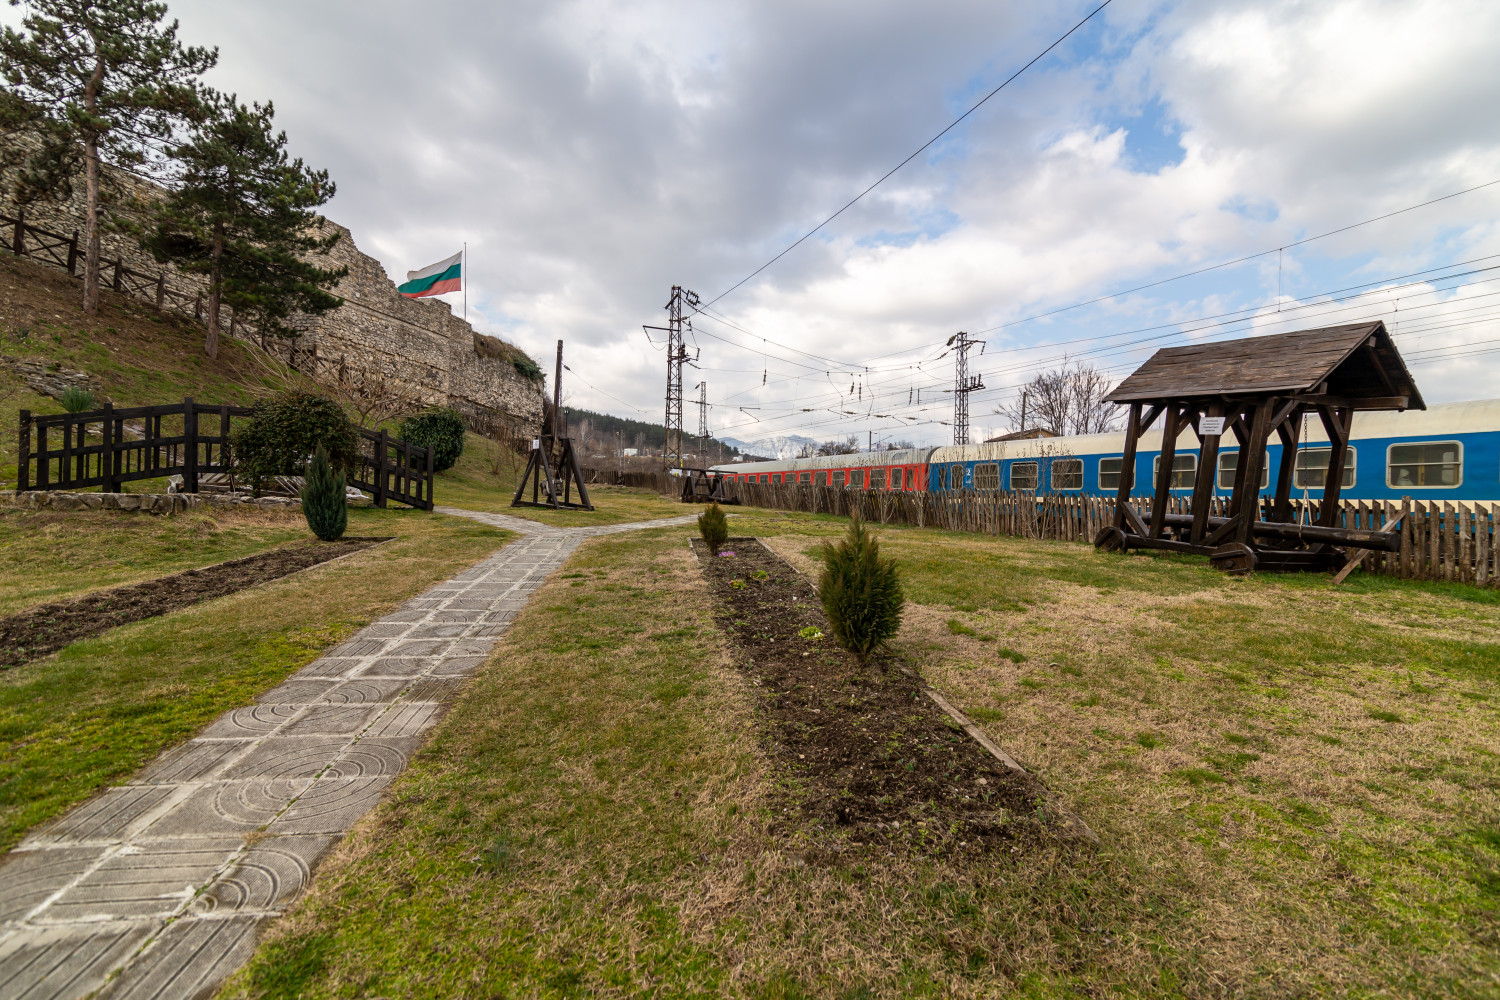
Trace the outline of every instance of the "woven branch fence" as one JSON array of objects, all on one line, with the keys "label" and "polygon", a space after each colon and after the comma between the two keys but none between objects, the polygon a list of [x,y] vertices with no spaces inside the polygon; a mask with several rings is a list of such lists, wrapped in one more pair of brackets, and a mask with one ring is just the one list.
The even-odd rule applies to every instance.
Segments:
[{"label": "woven branch fence", "polygon": [[[1023,492],[962,490],[939,493],[852,489],[808,484],[734,484],[730,488],[746,506],[848,516],[857,512],[863,520],[883,524],[901,524],[983,534],[1091,543],[1100,528],[1113,522],[1115,500],[1077,495],[1048,495]],[[1500,558],[1494,545],[1500,521],[1500,504],[1490,502],[1460,503],[1406,499],[1399,501],[1342,501],[1339,526],[1376,531],[1400,515],[1401,552],[1371,552],[1361,565],[1361,571],[1405,578],[1456,581],[1492,586],[1500,577]],[[1294,512],[1305,523],[1314,523],[1319,502],[1293,500]],[[1168,510],[1172,513],[1191,514],[1189,497],[1173,497]],[[1135,497],[1130,502],[1143,519],[1149,520],[1150,497]],[[1211,516],[1227,516],[1227,499],[1216,497]],[[1270,504],[1265,501],[1260,518],[1268,519]]]}]

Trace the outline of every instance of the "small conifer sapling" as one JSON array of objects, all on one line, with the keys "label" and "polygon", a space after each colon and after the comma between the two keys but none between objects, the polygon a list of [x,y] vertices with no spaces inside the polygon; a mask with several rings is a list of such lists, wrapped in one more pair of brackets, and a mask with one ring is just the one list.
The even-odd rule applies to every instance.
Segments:
[{"label": "small conifer sapling", "polygon": [[713,554],[717,555],[727,540],[728,536],[727,518],[717,503],[712,503],[698,518],[698,524],[703,540]]},{"label": "small conifer sapling", "polygon": [[864,660],[897,633],[901,622],[904,600],[897,567],[894,558],[881,557],[877,539],[854,517],[844,538],[838,544],[825,546],[822,553],[824,564],[819,586],[820,600],[832,632],[838,642]]},{"label": "small conifer sapling", "polygon": [[343,536],[347,526],[346,483],[343,472],[334,473],[326,449],[320,445],[306,471],[305,482],[301,495],[303,512],[310,529],[322,541],[334,541]]}]

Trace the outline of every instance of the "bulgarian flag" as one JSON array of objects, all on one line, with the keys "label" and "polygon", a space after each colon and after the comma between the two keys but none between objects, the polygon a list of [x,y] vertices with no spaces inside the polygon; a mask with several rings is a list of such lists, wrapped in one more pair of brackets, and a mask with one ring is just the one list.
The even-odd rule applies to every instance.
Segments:
[{"label": "bulgarian flag", "polygon": [[407,272],[407,281],[398,287],[398,291],[405,297],[414,298],[433,296],[462,290],[462,264],[464,255],[462,251],[451,257],[416,271]]}]

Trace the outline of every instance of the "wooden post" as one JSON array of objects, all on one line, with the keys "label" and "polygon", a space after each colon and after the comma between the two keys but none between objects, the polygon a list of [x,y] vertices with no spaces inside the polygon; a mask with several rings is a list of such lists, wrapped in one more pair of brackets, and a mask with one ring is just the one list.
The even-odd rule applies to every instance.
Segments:
[{"label": "wooden post", "polygon": [[1164,420],[1162,444],[1156,464],[1154,490],[1149,534],[1150,538],[1159,538],[1164,534],[1165,521],[1171,496],[1172,475],[1175,459],[1176,439],[1179,429],[1179,411],[1175,402],[1169,402],[1166,407]]},{"label": "wooden post", "polygon": [[70,276],[76,275],[78,256],[78,232],[75,228],[69,241],[68,265],[68,269]]},{"label": "wooden post", "polygon": [[115,422],[112,402],[107,402],[103,408],[104,412],[101,433],[103,453],[102,461],[104,477],[103,492],[110,493],[118,492],[118,483],[117,454],[115,444]]},{"label": "wooden post", "polygon": [[430,511],[434,509],[434,470],[433,466],[435,449],[433,445],[429,444],[426,449],[425,466],[425,504],[423,509]]},{"label": "wooden post", "polygon": [[1127,419],[1126,438],[1122,455],[1122,461],[1113,522],[1115,528],[1123,530],[1126,526],[1126,509],[1134,483],[1134,478],[1137,444],[1142,413],[1142,403],[1131,403]]},{"label": "wooden post", "polygon": [[158,278],[155,297],[155,306],[159,309],[163,306],[165,294],[165,272],[162,272]]},{"label": "wooden post", "polygon": [[18,256],[24,255],[24,209],[18,209],[14,227],[12,246],[13,253]]},{"label": "wooden post", "polygon": [[1300,436],[1302,420],[1298,411],[1294,411],[1276,430],[1281,440],[1283,449],[1279,466],[1275,494],[1273,518],[1276,522],[1286,523],[1293,520],[1290,496],[1294,478],[1296,457]]},{"label": "wooden post", "polygon": [[375,499],[376,507],[386,508],[387,474],[387,431],[383,428],[379,431],[376,443],[375,470]]},{"label": "wooden post", "polygon": [[[1206,437],[1200,431],[1199,465],[1192,498],[1192,511],[1193,521],[1189,540],[1194,544],[1201,544],[1206,533],[1210,509],[1217,480],[1217,463],[1219,446],[1222,435],[1217,434]],[[1224,406],[1217,402],[1209,405],[1204,415],[1211,418],[1223,418]]]},{"label": "wooden post", "polygon": [[183,404],[184,438],[184,492],[196,495],[199,491],[198,473],[199,468],[197,416],[192,397],[186,397]]},{"label": "wooden post", "polygon": [[1249,546],[1253,536],[1253,527],[1259,515],[1259,482],[1262,464],[1264,460],[1265,443],[1270,431],[1269,423],[1278,401],[1273,397],[1262,401],[1255,408],[1248,439],[1242,448],[1237,468],[1238,510],[1241,515],[1235,530],[1235,540]]},{"label": "wooden post", "polygon": [[122,260],[116,260],[115,262],[112,286],[116,292],[123,290],[123,264]]},{"label": "wooden post", "polygon": [[29,488],[30,453],[32,422],[31,411],[22,408],[19,413],[17,483],[16,494],[25,493]]},{"label": "wooden post", "polygon": [[1331,450],[1322,503],[1317,524],[1329,527],[1336,526],[1344,466],[1346,461],[1353,414],[1353,408],[1336,409],[1320,405],[1318,411],[1330,440]]},{"label": "wooden post", "polygon": [[229,404],[220,404],[220,427],[219,466],[222,472],[229,473],[231,464],[230,423]]}]

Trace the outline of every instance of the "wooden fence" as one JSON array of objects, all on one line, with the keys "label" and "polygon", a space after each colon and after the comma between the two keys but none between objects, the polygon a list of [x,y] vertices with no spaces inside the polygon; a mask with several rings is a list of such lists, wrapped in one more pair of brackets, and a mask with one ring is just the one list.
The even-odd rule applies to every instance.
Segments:
[{"label": "wooden fence", "polygon": [[[125,265],[122,259],[100,257],[101,282],[118,292],[153,302],[158,309],[170,309],[203,323],[206,304],[202,293],[196,288],[186,291],[171,287],[165,270],[154,273],[139,271]],[[4,245],[16,255],[30,258],[65,269],[71,275],[78,275],[84,259],[78,231],[67,234],[57,233],[26,223],[24,209],[13,216],[0,213],[0,233],[5,239]],[[227,307],[223,307],[225,328],[232,337],[238,335],[237,321]]]},{"label": "wooden fence", "polygon": [[[846,516],[857,512],[864,520],[987,534],[1091,543],[1100,528],[1113,522],[1114,499],[1075,495],[1041,495],[1023,492],[962,490],[938,493],[855,489],[805,484],[735,484],[730,487],[745,505]],[[1500,577],[1500,558],[1495,543],[1500,520],[1500,505],[1492,502],[1461,503],[1404,499],[1400,501],[1342,501],[1340,526],[1377,531],[1400,516],[1401,551],[1369,553],[1362,564],[1362,571],[1405,578],[1444,580],[1493,585]],[[1296,515],[1307,524],[1316,520],[1318,502],[1292,501]],[[1173,497],[1168,512],[1191,514],[1188,497]],[[1132,498],[1131,505],[1149,522],[1150,497]],[[1215,498],[1211,516],[1227,516],[1227,499]],[[1269,519],[1271,502],[1264,501],[1261,519]]]},{"label": "wooden fence", "polygon": [[[197,403],[189,398],[178,404],[125,408],[106,404],[100,411],[37,415],[20,410],[17,491],[73,491],[97,487],[104,493],[116,493],[125,482],[182,475],[184,492],[197,493],[200,474],[234,474],[233,423],[251,417],[251,408]],[[360,455],[348,484],[371,494],[377,506],[385,507],[390,500],[431,511],[433,504],[432,450],[390,437],[386,431],[360,430]]]}]

